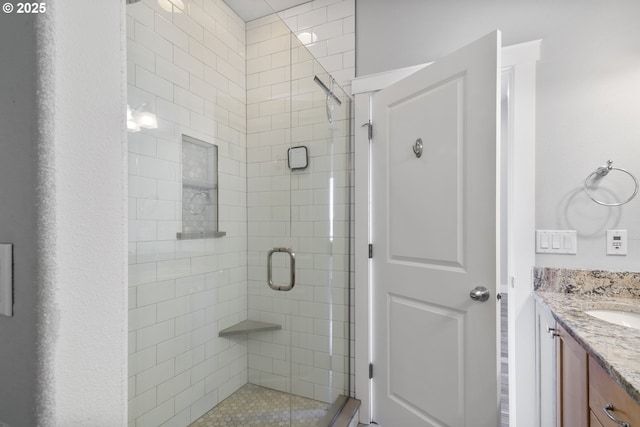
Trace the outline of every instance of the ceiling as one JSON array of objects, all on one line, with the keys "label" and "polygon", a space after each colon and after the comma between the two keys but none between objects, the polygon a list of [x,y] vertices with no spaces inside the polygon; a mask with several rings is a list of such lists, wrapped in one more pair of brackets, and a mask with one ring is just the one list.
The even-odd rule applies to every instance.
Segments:
[{"label": "ceiling", "polygon": [[224,2],[246,22],[281,11],[310,1],[312,0],[224,0]]}]

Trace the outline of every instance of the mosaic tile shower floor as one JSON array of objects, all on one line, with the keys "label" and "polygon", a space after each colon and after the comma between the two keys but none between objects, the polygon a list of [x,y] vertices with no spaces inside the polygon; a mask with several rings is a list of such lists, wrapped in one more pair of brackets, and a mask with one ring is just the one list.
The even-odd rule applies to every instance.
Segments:
[{"label": "mosaic tile shower floor", "polygon": [[[241,388],[193,423],[188,427],[280,427],[284,426],[299,427],[317,426],[326,413],[330,405],[317,401],[296,396],[251,384],[247,384]],[[291,401],[291,423],[289,423],[289,405]]]}]

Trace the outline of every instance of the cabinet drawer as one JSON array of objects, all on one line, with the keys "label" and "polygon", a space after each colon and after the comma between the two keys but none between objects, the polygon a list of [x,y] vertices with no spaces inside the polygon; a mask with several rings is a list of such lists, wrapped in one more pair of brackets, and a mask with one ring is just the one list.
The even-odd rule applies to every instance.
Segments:
[{"label": "cabinet drawer", "polygon": [[617,419],[629,423],[631,427],[640,427],[640,407],[604,370],[590,355],[588,364],[589,368],[589,406],[592,412],[603,427],[619,427],[619,425],[610,420],[605,414],[604,409],[610,402],[613,406],[614,410],[610,413]]},{"label": "cabinet drawer", "polygon": [[594,415],[593,411],[590,411],[590,427],[604,427],[600,422],[596,416]]}]

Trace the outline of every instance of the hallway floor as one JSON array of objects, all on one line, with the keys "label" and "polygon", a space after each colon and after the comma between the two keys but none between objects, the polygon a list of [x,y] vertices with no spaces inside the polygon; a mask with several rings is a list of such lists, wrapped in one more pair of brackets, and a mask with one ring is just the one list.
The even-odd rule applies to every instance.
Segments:
[{"label": "hallway floor", "polygon": [[501,313],[500,319],[501,319],[501,371],[501,427],[509,427],[509,395],[508,372],[508,293],[502,293],[502,297],[500,301],[501,305],[500,309]]}]

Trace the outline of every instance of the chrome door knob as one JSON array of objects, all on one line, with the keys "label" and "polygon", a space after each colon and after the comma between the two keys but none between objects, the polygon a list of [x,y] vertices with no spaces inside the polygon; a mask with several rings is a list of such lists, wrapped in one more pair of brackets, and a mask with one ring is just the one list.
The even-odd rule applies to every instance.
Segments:
[{"label": "chrome door knob", "polygon": [[484,302],[488,300],[490,295],[490,291],[486,287],[480,286],[479,286],[470,291],[470,298],[475,301],[477,301]]}]

